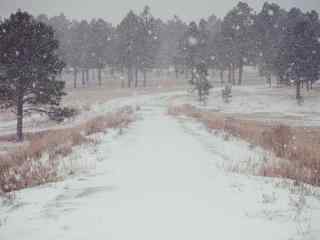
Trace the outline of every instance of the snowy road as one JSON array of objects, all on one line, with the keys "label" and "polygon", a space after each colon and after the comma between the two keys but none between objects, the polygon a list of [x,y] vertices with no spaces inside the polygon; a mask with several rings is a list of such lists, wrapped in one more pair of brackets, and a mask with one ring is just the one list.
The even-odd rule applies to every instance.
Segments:
[{"label": "snowy road", "polygon": [[96,161],[96,169],[59,183],[26,190],[17,193],[17,200],[11,205],[0,207],[0,240],[44,239],[71,240],[105,239],[120,240],[180,240],[231,239],[258,240],[320,239],[319,227],[316,223],[319,219],[319,201],[312,197],[306,199],[306,209],[298,216],[291,202],[298,198],[299,194],[291,193],[285,188],[276,186],[272,180],[229,173],[214,163],[228,160],[232,153],[227,151],[218,155],[219,150],[210,145],[206,131],[198,126],[184,123],[167,115],[167,102],[165,97],[154,98],[143,105],[137,121],[122,135],[107,135],[100,145],[82,158],[90,157]]}]

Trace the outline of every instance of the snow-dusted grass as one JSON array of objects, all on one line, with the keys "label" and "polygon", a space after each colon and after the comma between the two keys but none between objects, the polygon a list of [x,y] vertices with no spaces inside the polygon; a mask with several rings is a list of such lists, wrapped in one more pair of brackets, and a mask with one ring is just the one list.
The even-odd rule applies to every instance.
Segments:
[{"label": "snow-dusted grass", "polygon": [[316,129],[296,127],[291,127],[283,125],[271,125],[255,120],[247,120],[231,118],[227,117],[223,114],[198,109],[190,105],[182,105],[169,108],[169,114],[177,116],[184,115],[194,118],[204,123],[209,130],[219,130],[238,138],[245,140],[253,146],[259,146],[273,153],[274,157],[269,159],[266,163],[262,165],[261,169],[259,174],[272,177],[282,177],[296,180],[319,186],[320,184],[320,142],[316,140],[320,138],[320,130]]},{"label": "snow-dusted grass", "polygon": [[[133,89],[109,88],[109,85],[105,85],[101,87],[95,86],[87,86],[83,88],[71,89],[67,89],[68,95],[63,100],[63,106],[73,108],[78,110],[80,114],[61,123],[49,120],[47,116],[38,114],[33,114],[30,116],[26,116],[24,120],[24,126],[25,138],[27,141],[36,133],[52,130],[71,128],[89,121],[106,113],[114,111],[131,103],[131,99],[135,98],[134,104],[144,101],[145,97],[156,94],[166,94],[166,92],[172,93],[182,88],[175,86],[158,85],[153,87]],[[0,112],[0,153],[6,153],[22,146],[22,144],[16,142],[16,122],[15,115],[9,112]]]},{"label": "snow-dusted grass", "polygon": [[[130,107],[125,107],[116,112],[97,117],[79,125],[71,128],[45,131],[40,133],[30,134],[29,144],[21,147],[9,153],[0,156],[0,192],[8,192],[45,183],[59,180],[61,176],[59,173],[61,159],[71,154],[75,147],[83,144],[94,143],[93,139],[87,137],[113,128],[126,128],[133,120],[133,116],[134,110]],[[73,172],[71,168],[69,172]]]}]

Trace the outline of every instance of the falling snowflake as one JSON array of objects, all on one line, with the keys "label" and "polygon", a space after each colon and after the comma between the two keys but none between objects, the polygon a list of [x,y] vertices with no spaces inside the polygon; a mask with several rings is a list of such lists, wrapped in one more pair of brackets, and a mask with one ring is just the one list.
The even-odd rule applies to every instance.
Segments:
[{"label": "falling snowflake", "polygon": [[154,33],[150,30],[148,30],[148,34],[151,35]]},{"label": "falling snowflake", "polygon": [[271,9],[268,10],[268,15],[271,16],[275,15],[274,14],[274,11]]},{"label": "falling snowflake", "polygon": [[215,60],[215,56],[211,56],[211,60],[214,61]]},{"label": "falling snowflake", "polygon": [[20,54],[19,50],[18,52],[17,50],[15,53],[16,56],[19,56]]},{"label": "falling snowflake", "polygon": [[190,36],[192,37],[189,37],[188,42],[190,46],[193,46],[198,44],[198,40],[194,37]]},{"label": "falling snowflake", "polygon": [[314,50],[313,49],[312,54],[316,54],[317,52],[318,51]]}]

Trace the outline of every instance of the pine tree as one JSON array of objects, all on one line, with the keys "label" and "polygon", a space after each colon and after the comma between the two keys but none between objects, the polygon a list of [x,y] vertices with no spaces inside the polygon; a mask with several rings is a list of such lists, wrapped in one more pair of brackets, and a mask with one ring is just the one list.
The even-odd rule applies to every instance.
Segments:
[{"label": "pine tree", "polygon": [[138,58],[137,60],[138,68],[142,71],[144,79],[143,86],[146,87],[147,75],[147,70],[152,69],[155,63],[155,58],[157,54],[160,45],[159,38],[159,32],[160,30],[154,17],[151,15],[150,8],[146,6],[140,16],[139,32],[138,36],[137,45]]},{"label": "pine tree", "polygon": [[271,75],[275,73],[274,63],[275,63],[277,55],[280,49],[280,43],[283,36],[283,28],[284,20],[286,12],[280,8],[277,4],[266,2],[263,6],[261,12],[257,15],[255,23],[255,29],[257,45],[258,50],[257,55],[260,71],[266,78],[271,87]]},{"label": "pine tree", "polygon": [[243,76],[243,67],[248,64],[251,59],[255,49],[254,47],[254,38],[253,34],[254,16],[252,8],[248,4],[243,2],[239,2],[225,17],[222,24],[222,30],[223,38],[228,40],[231,44],[230,43],[229,55],[231,60],[230,65],[232,76],[232,81],[235,85],[235,70],[238,66],[239,70],[238,84],[241,85]]},{"label": "pine tree", "polygon": [[301,93],[301,85],[304,83],[315,81],[319,76],[320,57],[319,56],[320,51],[319,32],[318,33],[319,25],[317,18],[319,18],[312,14],[304,14],[298,9],[293,8],[288,14],[286,32],[281,44],[281,49],[278,54],[278,60],[279,65],[292,81],[293,80],[296,86],[296,98],[299,102],[302,98]]},{"label": "pine tree", "polygon": [[14,108],[17,116],[17,137],[18,141],[23,141],[23,121],[24,113],[28,113],[31,111],[38,111],[44,113],[50,113],[58,106],[63,95],[64,82],[56,80],[56,76],[62,72],[64,64],[58,57],[57,52],[59,44],[55,37],[53,28],[41,22],[37,22],[33,17],[26,12],[19,11],[13,14],[0,25],[0,64],[3,68],[3,73],[0,78],[0,97],[1,107],[6,108]]},{"label": "pine tree", "polygon": [[196,22],[191,22],[188,28],[180,42],[179,51],[180,49],[180,55],[184,62],[184,65],[188,68],[191,73],[191,78],[190,83],[193,84],[195,83],[195,79],[196,67],[201,61],[201,58],[199,48],[200,33]]},{"label": "pine tree", "polygon": [[134,68],[137,68],[138,62],[137,64],[138,48],[138,44],[140,24],[140,20],[138,16],[131,10],[121,22],[117,29],[117,31],[119,38],[117,50],[118,54],[118,61],[121,67],[127,69],[128,79],[128,87],[130,88],[133,81]]},{"label": "pine tree", "polygon": [[100,86],[102,83],[102,70],[106,65],[108,61],[107,58],[108,49],[111,44],[112,36],[112,27],[108,25],[108,23],[101,19],[97,19],[99,20],[93,20],[90,24],[90,32],[91,32],[89,40],[89,49],[90,67],[98,69],[98,82]]}]

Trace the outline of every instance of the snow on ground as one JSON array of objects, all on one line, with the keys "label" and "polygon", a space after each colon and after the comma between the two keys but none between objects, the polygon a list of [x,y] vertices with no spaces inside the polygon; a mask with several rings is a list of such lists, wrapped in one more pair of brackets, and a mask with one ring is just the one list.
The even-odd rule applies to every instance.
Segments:
[{"label": "snow on ground", "polygon": [[12,202],[3,202],[0,208],[0,240],[25,239],[57,239],[61,240],[102,239],[176,240],[181,239],[224,239],[269,240],[306,239],[311,240],[320,239],[320,200],[314,195],[302,194],[297,188],[289,187],[281,180],[248,176],[229,172],[227,166],[236,162],[243,163],[250,157],[259,162],[260,149],[254,149],[250,152],[249,147],[244,143],[231,140],[226,143],[219,134],[209,134],[203,126],[185,119],[176,119],[166,114],[170,95],[159,95],[138,100],[119,100],[118,104],[139,104],[141,108],[138,121],[132,124],[122,135],[114,133],[105,135],[100,144],[83,149],[77,158],[81,162],[92,162],[95,167],[77,174],[73,177],[61,182],[23,190],[16,193],[16,199]]},{"label": "snow on ground", "polygon": [[[91,101],[90,107],[83,105],[83,96],[79,100],[78,107],[80,110],[80,114],[72,118],[65,120],[63,123],[59,124],[53,121],[50,121],[47,116],[45,116],[38,114],[34,114],[30,116],[25,118],[24,123],[24,131],[30,132],[34,133],[40,131],[50,130],[73,127],[77,125],[85,122],[96,117],[103,115],[107,113],[116,111],[123,107],[128,106],[134,107],[143,104],[151,99],[156,95],[165,97],[166,96],[173,96],[177,94],[182,94],[182,91],[166,91],[162,92],[161,89],[156,93],[148,93],[156,90],[153,89],[152,90],[142,91],[143,90],[136,91],[132,91],[125,94],[129,96],[118,96],[110,97],[109,100]],[[11,118],[0,118],[0,136],[11,134],[15,134],[16,130],[16,121],[11,115]],[[0,141],[0,153],[5,153],[20,146],[22,144],[14,142]],[[73,103],[77,105],[75,99]]]},{"label": "snow on ground", "polygon": [[292,125],[320,126],[320,93],[319,89],[315,89],[307,93],[303,91],[304,101],[303,105],[299,105],[295,99],[295,89],[286,87],[280,88],[275,87],[271,88],[264,85],[254,85],[250,86],[234,86],[232,90],[232,97],[230,103],[224,103],[222,99],[221,87],[212,88],[206,107],[199,105],[199,104],[195,95],[185,95],[176,99],[176,104],[183,103],[187,103],[195,105],[214,111],[238,115],[236,116],[251,119],[257,119],[265,121],[267,120],[281,122]]}]

